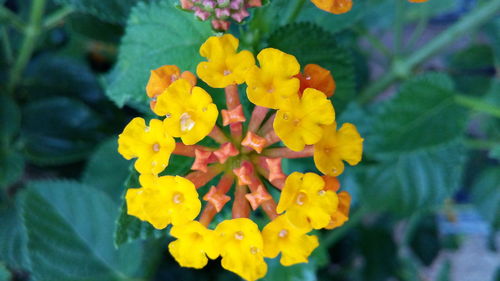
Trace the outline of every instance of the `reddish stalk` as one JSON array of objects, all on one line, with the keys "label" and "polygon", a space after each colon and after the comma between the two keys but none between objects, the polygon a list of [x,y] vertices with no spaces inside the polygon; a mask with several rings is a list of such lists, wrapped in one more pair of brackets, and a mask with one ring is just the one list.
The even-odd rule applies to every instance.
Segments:
[{"label": "reddish stalk", "polygon": [[256,158],[252,158],[258,162],[255,166],[258,173],[265,178],[268,179],[271,184],[277,188],[277,189],[282,190],[285,184],[286,178],[286,176],[282,178],[279,178],[271,180],[270,177],[270,173],[269,168],[265,159],[267,159],[264,157],[258,157],[255,159]]},{"label": "reddish stalk", "polygon": [[196,149],[206,151],[212,151],[215,149],[199,145],[186,145],[180,142],[181,143],[176,143],[175,150],[174,148],[173,154],[185,156],[190,157],[195,157],[195,151]]},{"label": "reddish stalk", "polygon": [[215,125],[211,132],[210,132],[208,136],[218,143],[221,144],[223,144],[230,141],[225,134],[221,129],[221,128],[216,125]]},{"label": "reddish stalk", "polygon": [[250,208],[249,203],[246,198],[245,196],[247,193],[247,187],[245,186],[236,186],[235,191],[235,196],[232,211],[232,217],[235,218],[248,218],[250,213]]},{"label": "reddish stalk", "polygon": [[[215,206],[210,202],[208,202],[202,212],[199,220],[201,224],[203,224],[206,228],[210,224],[214,217],[217,213],[217,210]],[[229,173],[225,173],[217,185],[217,189],[220,193],[225,194],[229,191],[234,181],[234,175]]]},{"label": "reddish stalk", "polygon": [[284,147],[278,148],[273,148],[267,149],[263,151],[262,155],[269,157],[275,158],[279,157],[292,159],[293,158],[301,158],[312,157],[314,154],[314,148],[312,145],[308,145],[301,151],[293,151],[288,148]]},{"label": "reddish stalk", "polygon": [[199,171],[194,171],[188,174],[185,178],[189,180],[194,184],[196,188],[200,188],[206,184],[216,176],[223,170],[223,166],[219,164],[215,164],[217,165],[212,165],[207,167],[207,172]]},{"label": "reddish stalk", "polygon": [[[226,101],[228,110],[232,110],[241,104],[240,101],[239,95],[238,88],[236,84],[226,86],[225,91]],[[242,124],[240,123],[230,124],[231,135],[235,141],[239,142],[241,141],[242,133]]]},{"label": "reddish stalk", "polygon": [[266,116],[269,110],[268,108],[259,106],[255,106],[255,107],[252,113],[248,128],[248,132],[249,131],[256,133]]},{"label": "reddish stalk", "polygon": [[259,131],[261,135],[265,135],[269,133],[270,131],[274,131],[273,125],[275,117],[276,117],[276,113],[275,113],[270,116],[270,117],[264,124],[260,129]]},{"label": "reddish stalk", "polygon": [[264,134],[264,137],[266,141],[266,147],[271,146],[271,145],[276,143],[280,141],[281,139],[276,135],[274,130],[270,130],[265,136]]}]

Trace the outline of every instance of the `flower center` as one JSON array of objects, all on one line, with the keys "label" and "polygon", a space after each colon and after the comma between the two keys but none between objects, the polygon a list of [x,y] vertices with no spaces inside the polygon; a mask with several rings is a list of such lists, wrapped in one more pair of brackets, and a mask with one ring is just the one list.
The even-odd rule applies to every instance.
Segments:
[{"label": "flower center", "polygon": [[230,70],[224,70],[223,74],[225,75],[223,76],[226,76],[232,73],[231,72]]},{"label": "flower center", "polygon": [[195,123],[196,122],[191,119],[191,115],[189,113],[185,112],[180,117],[180,128],[182,132],[187,132],[191,130],[194,127]]},{"label": "flower center", "polygon": [[184,196],[180,193],[174,193],[173,197],[172,195],[172,200],[174,204],[179,204],[183,202],[184,200]]},{"label": "flower center", "polygon": [[234,234],[235,239],[240,240],[240,241],[244,239],[244,233],[241,231],[239,231]]},{"label": "flower center", "polygon": [[296,203],[301,206],[305,204],[306,203],[308,198],[307,199],[307,195],[303,192],[301,192],[297,195],[296,199]]},{"label": "flower center", "polygon": [[152,148],[154,152],[158,152],[160,149],[160,145],[158,143],[154,143],[156,144],[153,144]]},{"label": "flower center", "polygon": [[253,246],[253,247],[250,248],[250,253],[255,255],[256,254],[258,253],[258,248]]},{"label": "flower center", "polygon": [[278,234],[278,235],[280,238],[284,238],[288,235],[288,231],[286,229],[282,229]]}]

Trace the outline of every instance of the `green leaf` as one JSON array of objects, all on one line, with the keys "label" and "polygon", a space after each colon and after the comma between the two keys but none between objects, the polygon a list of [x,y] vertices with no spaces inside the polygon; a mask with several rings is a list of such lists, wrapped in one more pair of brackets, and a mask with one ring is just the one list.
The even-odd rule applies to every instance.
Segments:
[{"label": "green leaf", "polygon": [[0,149],[7,145],[19,130],[21,121],[21,116],[19,108],[12,98],[6,95],[0,95]]},{"label": "green leaf", "polygon": [[99,133],[98,128],[101,124],[100,119],[97,114],[84,104],[79,101],[63,97],[55,97],[41,100],[30,103],[24,107],[23,116],[22,138],[24,142],[24,151],[27,158],[32,161],[42,165],[71,163],[83,159],[87,154],[91,152],[95,142],[99,137]]},{"label": "green leaf", "polygon": [[309,258],[309,263],[302,263],[290,266],[285,266],[281,265],[280,261],[280,256],[273,259],[267,259],[268,267],[268,271],[266,275],[262,280],[267,281],[275,280],[286,281],[314,281],[318,280],[316,273],[319,267],[325,265],[325,255],[327,255],[324,248],[320,245],[317,249],[315,249]]},{"label": "green leaf", "polygon": [[57,3],[65,5],[70,5],[76,10],[84,13],[88,13],[98,17],[102,20],[114,23],[125,23],[126,20],[131,8],[137,3],[143,0],[108,0],[104,1],[98,0],[55,0]]},{"label": "green leaf", "polygon": [[95,17],[91,15],[78,13],[74,13],[69,16],[66,20],[67,27],[73,32],[80,34],[87,38],[94,40],[118,44],[120,39],[123,34],[123,27],[121,26],[102,21]]},{"label": "green leaf", "polygon": [[0,281],[7,281],[11,280],[12,277],[10,272],[8,270],[3,263],[0,263]]},{"label": "green leaf", "polygon": [[452,83],[448,76],[441,74],[433,73],[423,75],[404,83],[396,97],[388,101],[381,112],[374,117],[373,130],[375,134],[368,144],[368,150],[378,153],[400,153],[416,151],[420,149],[427,149],[451,142],[462,137],[466,121],[466,111],[454,102],[455,93],[452,88]]},{"label": "green leaf", "polygon": [[492,150],[490,150],[489,155],[489,157],[494,158],[500,160],[500,144],[499,144],[495,146],[494,146]]},{"label": "green leaf", "polygon": [[437,273],[435,281],[449,281],[453,280],[451,278],[452,265],[449,259],[446,259],[441,265]]},{"label": "green leaf", "polygon": [[23,215],[29,239],[28,244],[29,254],[32,264],[32,272],[35,279],[40,281],[51,280],[126,280],[135,275],[141,260],[141,252],[138,245],[129,245],[118,250],[114,249],[112,240],[113,222],[117,214],[117,205],[103,193],[91,187],[72,181],[38,181],[30,184],[23,208]]},{"label": "green leaf", "polygon": [[120,202],[124,187],[124,181],[128,178],[130,162],[124,159],[117,151],[117,138],[114,137],[101,144],[90,158],[83,173],[82,180],[83,183],[90,185],[108,194],[111,199],[116,202]]},{"label": "green leaf", "polygon": [[4,261],[10,268],[17,270],[29,270],[31,266],[28,253],[27,245],[28,237],[27,239],[26,229],[22,218],[20,202],[24,196],[24,192],[16,195],[15,200],[10,201],[6,205],[2,205],[0,211],[0,220],[1,224],[0,231],[0,260]]},{"label": "green leaf", "polygon": [[389,210],[397,214],[407,215],[419,210],[440,206],[448,198],[452,196],[459,186],[464,160],[464,149],[460,143],[453,143],[440,147],[407,153],[403,153],[396,157],[387,159],[380,164],[359,171],[360,182],[359,193],[361,197],[360,204],[366,205],[375,210]]},{"label": "green leaf", "polygon": [[489,89],[495,74],[494,57],[492,48],[487,45],[473,45],[459,51],[452,56],[450,60],[449,66],[453,79],[459,90],[465,93],[476,96],[483,96]]},{"label": "green leaf", "polygon": [[194,71],[197,64],[202,60],[198,52],[200,46],[212,33],[209,23],[197,21],[192,14],[176,9],[170,1],[158,1],[146,4],[141,2],[132,10],[121,45],[117,64],[113,70],[106,78],[107,95],[118,105],[122,106],[126,103],[138,105],[143,108],[148,107],[147,97],[145,93],[145,89],[151,70],[167,64],[180,66],[181,70]]},{"label": "green leaf", "polygon": [[336,88],[335,93],[332,98],[335,108],[336,113],[340,114],[346,106],[349,101],[352,100],[355,94],[355,76],[351,53],[339,46],[335,38],[332,34],[313,24],[309,23],[299,23],[295,24],[290,24],[279,29],[273,33],[268,41],[269,47],[273,47],[290,54],[295,55],[302,67],[311,63],[317,64],[331,71],[336,83]]},{"label": "green leaf", "polygon": [[496,229],[500,228],[500,224],[498,220],[500,216],[500,193],[498,192],[500,189],[500,168],[496,167],[494,168],[490,168],[483,171],[473,185],[471,192],[471,197],[472,201],[484,219],[492,225]]},{"label": "green leaf", "polygon": [[15,182],[22,176],[24,171],[25,163],[23,156],[19,152],[12,150],[8,151],[0,151],[0,187],[7,187]]}]

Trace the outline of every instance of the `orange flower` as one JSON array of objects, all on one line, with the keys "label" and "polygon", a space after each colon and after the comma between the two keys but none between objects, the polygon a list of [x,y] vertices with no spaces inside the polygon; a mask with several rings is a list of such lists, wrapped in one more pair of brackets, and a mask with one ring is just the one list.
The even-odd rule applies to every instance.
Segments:
[{"label": "orange flower", "polygon": [[418,3],[426,2],[429,0],[408,0],[409,2]]},{"label": "orange flower", "polygon": [[330,71],[316,64],[309,64],[305,66],[303,73],[299,73],[296,77],[300,79],[300,94],[307,88],[313,88],[322,92],[328,97],[331,97],[334,93],[336,86],[334,79],[332,76]]},{"label": "orange flower", "polygon": [[[340,14],[345,13],[351,10],[352,6],[352,0],[311,0],[311,2],[319,8],[330,13],[336,14]],[[418,1],[423,1],[421,0],[415,0]]]},{"label": "orange flower", "polygon": [[164,92],[172,83],[180,78],[182,78],[190,82],[192,86],[196,85],[197,80],[193,73],[185,70],[181,75],[180,70],[177,66],[173,65],[165,65],[153,70],[152,69],[146,88],[146,92],[148,97],[152,98],[150,103],[151,109],[154,109],[156,102],[156,98]]}]

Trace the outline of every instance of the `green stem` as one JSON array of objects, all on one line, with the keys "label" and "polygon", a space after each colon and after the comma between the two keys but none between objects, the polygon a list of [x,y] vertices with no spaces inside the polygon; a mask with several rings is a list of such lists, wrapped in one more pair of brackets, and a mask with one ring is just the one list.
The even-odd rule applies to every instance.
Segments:
[{"label": "green stem", "polygon": [[2,41],[2,45],[4,52],[5,58],[8,65],[9,65],[12,63],[13,59],[13,54],[11,44],[9,37],[9,35],[5,26],[1,26],[0,29]]},{"label": "green stem", "polygon": [[0,23],[5,23],[3,22],[9,23],[15,28],[19,31],[23,31],[25,27],[25,25],[21,19],[15,14],[13,12],[2,5],[0,5]]},{"label": "green stem", "polygon": [[487,21],[497,14],[500,9],[500,0],[492,0],[487,2],[464,17],[425,45],[414,52],[406,58],[401,59],[398,63],[394,63],[390,70],[364,91],[359,98],[359,102],[364,103],[368,102],[398,79],[403,79],[407,77],[415,67],[440,51],[458,38],[466,34],[470,34],[470,30],[475,28]]},{"label": "green stem", "polygon": [[500,107],[487,103],[479,99],[463,95],[456,95],[455,98],[455,102],[460,105],[469,108],[473,110],[491,115],[495,117],[500,118]]},{"label": "green stem", "polygon": [[465,141],[465,145],[470,148],[472,149],[479,150],[489,150],[499,145],[500,145],[500,140],[496,141],[492,140],[470,139],[466,139]]},{"label": "green stem", "polygon": [[304,3],[305,5],[305,0],[298,0],[295,2],[295,6],[292,12],[287,20],[287,23],[291,23],[294,22],[302,10]]},{"label": "green stem", "polygon": [[10,78],[8,88],[9,92],[12,93],[19,80],[19,79],[31,56],[35,48],[37,40],[41,31],[42,23],[42,18],[45,8],[46,0],[33,0],[31,8],[29,21],[28,25],[25,29],[25,33],[19,53],[10,74]]},{"label": "green stem", "polygon": [[406,48],[413,48],[414,46],[417,42],[422,36],[428,25],[429,21],[428,17],[426,12],[425,15],[421,18],[419,20],[410,38],[408,39]]},{"label": "green stem", "polygon": [[392,56],[390,50],[383,44],[381,40],[374,36],[370,33],[364,28],[359,26],[355,27],[354,26],[354,30],[367,40],[368,40],[371,45],[378,50],[385,56],[389,58],[393,57]]},{"label": "green stem", "polygon": [[332,246],[337,242],[345,235],[354,227],[358,225],[361,221],[361,220],[368,211],[367,208],[361,207],[351,214],[348,221],[342,226],[330,232],[323,237],[321,244],[328,248]]},{"label": "green stem", "polygon": [[47,16],[43,23],[43,27],[45,30],[49,30],[55,27],[65,18],[75,10],[71,7],[69,6],[65,6],[60,9]]}]

